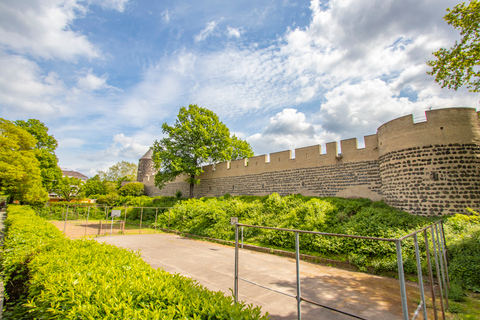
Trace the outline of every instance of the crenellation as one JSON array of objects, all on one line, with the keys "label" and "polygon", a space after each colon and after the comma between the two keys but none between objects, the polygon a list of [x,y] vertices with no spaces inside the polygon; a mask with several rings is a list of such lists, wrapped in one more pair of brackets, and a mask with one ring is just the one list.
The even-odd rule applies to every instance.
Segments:
[{"label": "crenellation", "polygon": [[[383,200],[398,209],[421,215],[453,214],[464,211],[466,206],[480,211],[480,130],[479,115],[474,108],[452,108],[426,111],[426,121],[414,123],[413,116],[405,116],[388,122],[379,127],[376,134],[364,137],[365,147],[358,149],[358,142],[356,138],[340,141],[341,151],[339,155],[337,142],[326,143],[326,153],[322,154],[322,147],[318,145],[294,149],[295,158],[290,150],[202,167],[204,171],[198,178],[202,181],[195,188],[195,197],[220,196],[226,193],[234,195],[265,195],[276,192],[282,195],[297,193],[310,196],[365,197],[375,200]],[[147,195],[174,195],[178,189],[184,194],[188,194],[189,185],[185,182],[186,176],[181,176],[161,190],[154,187],[154,172],[150,150],[139,162],[138,180],[144,183]]]}]

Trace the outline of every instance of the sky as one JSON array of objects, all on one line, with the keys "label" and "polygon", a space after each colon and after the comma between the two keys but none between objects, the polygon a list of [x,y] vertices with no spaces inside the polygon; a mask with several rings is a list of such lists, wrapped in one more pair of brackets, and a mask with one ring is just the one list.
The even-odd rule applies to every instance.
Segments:
[{"label": "sky", "polygon": [[451,107],[478,107],[479,97],[465,89],[454,90],[442,89],[427,72],[426,61],[434,59],[432,52],[453,46],[461,34],[443,20],[446,10],[461,2],[449,0],[333,0],[328,1],[276,0],[209,1],[177,0],[0,0],[0,118],[11,120],[36,118],[43,122],[59,143],[56,151],[60,167],[92,176],[120,161],[136,162],[162,136],[161,123],[174,124],[180,107],[195,104],[214,111],[233,134],[248,141],[256,155],[264,154],[357,137],[360,148],[365,135],[375,134],[380,124],[411,113],[420,120],[426,110]]}]

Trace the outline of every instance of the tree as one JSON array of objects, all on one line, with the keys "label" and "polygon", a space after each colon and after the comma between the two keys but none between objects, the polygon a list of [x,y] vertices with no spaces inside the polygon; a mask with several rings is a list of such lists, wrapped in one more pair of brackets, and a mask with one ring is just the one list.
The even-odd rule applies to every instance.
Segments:
[{"label": "tree", "polygon": [[69,201],[77,195],[81,189],[83,185],[83,181],[81,179],[73,177],[69,177],[65,176],[66,177],[61,177],[57,185],[56,190],[58,194],[62,195],[65,200]]},{"label": "tree", "polygon": [[41,175],[40,164],[36,157],[34,150],[37,140],[28,132],[17,126],[10,121],[0,118],[0,191],[11,196],[11,200],[16,199],[29,204],[38,205],[45,203],[48,199],[48,194],[46,190],[42,185],[42,179]]},{"label": "tree", "polygon": [[62,172],[58,165],[58,160],[55,154],[58,143],[53,136],[48,134],[48,128],[43,123],[36,119],[29,119],[28,121],[18,120],[14,122],[16,126],[20,127],[30,133],[36,140],[34,151],[36,157],[40,164],[41,173],[43,186],[48,190],[54,190],[58,180],[62,177]]},{"label": "tree", "polygon": [[90,179],[85,182],[85,183],[82,190],[86,198],[92,195],[105,195],[108,193],[108,189],[106,183],[106,181],[103,181]]},{"label": "tree", "polygon": [[142,196],[144,193],[144,184],[139,182],[132,182],[125,185],[119,189],[118,193],[122,196]]},{"label": "tree", "polygon": [[105,181],[103,180],[110,181],[118,182],[125,181],[136,181],[138,167],[135,163],[131,163],[126,161],[122,161],[108,168],[106,172],[100,171],[98,173],[100,180]]},{"label": "tree", "polygon": [[452,9],[447,9],[448,14],[444,16],[444,20],[455,28],[461,30],[462,39],[448,50],[443,48],[433,53],[437,60],[428,61],[426,64],[432,67],[432,71],[426,73],[435,76],[435,81],[443,87],[456,90],[460,87],[466,85],[470,92],[478,92],[480,88],[480,83],[479,79],[480,73],[479,63],[480,59],[480,2],[473,0],[467,5],[463,2]]},{"label": "tree", "polygon": [[174,126],[169,126],[165,122],[162,126],[162,132],[168,136],[159,141],[155,141],[152,148],[153,152],[152,158],[154,162],[157,173],[155,177],[155,185],[160,188],[164,187],[167,182],[172,181],[178,176],[184,174],[188,175],[187,181],[190,185],[190,198],[193,198],[194,185],[201,182],[196,177],[203,172],[201,165],[206,163],[213,164],[220,162],[253,156],[253,151],[248,143],[230,135],[229,129],[218,118],[216,114],[209,110],[195,105],[189,105],[188,109],[181,107]]}]

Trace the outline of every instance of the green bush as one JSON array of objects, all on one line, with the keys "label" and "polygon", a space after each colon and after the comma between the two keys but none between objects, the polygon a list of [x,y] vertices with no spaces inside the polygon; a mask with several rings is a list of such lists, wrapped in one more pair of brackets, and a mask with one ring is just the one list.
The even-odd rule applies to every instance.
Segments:
[{"label": "green bush", "polygon": [[268,315],[262,316],[258,307],[247,306],[243,303],[233,304],[233,297],[226,297],[220,292],[212,292],[192,280],[176,274],[172,275],[160,269],[154,270],[135,253],[106,244],[101,244],[93,240],[68,240],[52,225],[37,216],[29,209],[12,207],[6,220],[7,232],[2,263],[8,297],[4,317],[11,319],[250,319],[267,319]]},{"label": "green bush", "polygon": [[445,224],[447,245],[450,261],[449,272],[451,280],[463,288],[476,292],[480,292],[480,215],[472,210],[470,216],[459,214],[449,217]]},{"label": "green bush", "polygon": [[[359,235],[386,238],[399,238],[432,222],[429,218],[415,216],[394,209],[381,202],[375,202],[365,199],[321,198],[293,195],[282,197],[275,193],[268,196],[260,197],[247,196],[192,199],[178,203],[170,212],[170,223],[172,228],[193,234],[227,240],[234,240],[234,229],[229,223],[231,217],[238,217],[241,223],[254,225],[352,235]],[[364,271],[370,266],[377,273],[397,271],[395,243],[387,242],[306,234],[300,234],[300,248],[303,252],[344,261],[349,261]],[[244,228],[244,242],[276,248],[291,250],[295,249],[294,234],[290,232]],[[407,239],[402,248],[405,272],[416,273],[413,240]],[[423,239],[419,239],[420,247],[424,247]],[[161,219],[167,219],[163,215]]]},{"label": "green bush", "polygon": [[142,196],[144,193],[144,184],[139,182],[130,182],[132,183],[128,183],[119,189],[118,192],[120,196],[136,196],[134,197]]}]

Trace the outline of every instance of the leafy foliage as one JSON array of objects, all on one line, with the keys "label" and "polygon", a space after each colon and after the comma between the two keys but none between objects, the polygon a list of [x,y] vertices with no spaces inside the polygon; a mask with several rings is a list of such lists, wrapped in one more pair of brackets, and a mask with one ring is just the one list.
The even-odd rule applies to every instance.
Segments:
[{"label": "leafy foliage", "polygon": [[[306,230],[341,234],[388,238],[396,238],[406,235],[431,221],[427,218],[419,217],[395,210],[382,203],[378,203],[365,199],[317,198],[294,195],[282,197],[275,193],[261,198],[252,196],[192,199],[178,203],[169,213],[169,222],[175,229],[199,235],[226,240],[234,240],[234,229],[229,225],[230,217],[238,217],[241,223],[290,229]],[[305,234],[301,234],[300,247],[303,252],[339,260],[347,260],[361,269],[372,268],[375,272],[382,273],[397,270],[395,244],[386,242]],[[294,234],[289,232],[246,228],[244,232],[244,239],[249,243],[290,250],[295,249]],[[409,243],[403,247],[403,253],[406,271],[415,273],[414,252],[413,244]],[[165,215],[159,219],[166,219]]]},{"label": "leafy foliage", "polygon": [[200,182],[196,177],[203,173],[201,165],[207,163],[213,164],[223,161],[254,156],[250,145],[234,136],[230,137],[229,129],[218,118],[216,114],[209,110],[195,105],[189,105],[188,109],[181,106],[175,125],[169,126],[165,122],[162,126],[162,130],[167,136],[159,141],[154,141],[152,158],[158,171],[155,177],[155,185],[160,188],[164,187],[167,182],[172,181],[178,176],[184,174],[188,176],[187,180],[190,184],[190,198],[193,198],[193,188],[195,184]]},{"label": "leafy foliage", "polygon": [[34,205],[40,205],[45,203],[48,199],[48,194],[46,190],[42,185],[42,179],[40,165],[34,150],[36,139],[28,132],[9,121],[4,119],[0,119],[0,191],[26,203]]},{"label": "leafy foliage", "polygon": [[450,276],[453,283],[465,289],[471,290],[475,292],[480,292],[480,215],[471,209],[471,216],[457,214],[449,218],[445,226],[446,230],[446,236],[451,262],[449,269]]},{"label": "leafy foliage", "polygon": [[9,217],[6,222],[7,230],[3,267],[8,284],[15,282],[17,291],[7,285],[7,309],[3,316],[13,319],[210,319],[267,319],[268,315],[262,316],[259,307],[254,308],[241,302],[234,305],[232,297],[226,297],[220,292],[212,292],[192,280],[177,274],[172,275],[161,269],[154,270],[140,258],[138,253],[90,240],[68,240],[53,226],[24,208],[16,209],[9,211]]},{"label": "leafy foliage", "polygon": [[448,24],[461,31],[462,39],[448,50],[443,48],[433,54],[438,60],[428,61],[427,64],[432,67],[432,71],[427,73],[436,77],[435,81],[439,83],[443,87],[453,88],[455,91],[460,87],[465,85],[469,88],[471,92],[478,92],[480,87],[479,77],[480,73],[478,66],[478,62],[480,59],[480,3],[476,0],[471,0],[468,4],[462,3],[454,7],[453,10],[447,9],[448,13],[444,18]]},{"label": "leafy foliage", "polygon": [[125,185],[119,189],[118,193],[122,196],[140,196],[144,194],[144,184],[139,182],[132,182]]},{"label": "leafy foliage", "polygon": [[101,181],[109,181],[121,183],[119,182],[123,181],[136,181],[137,177],[138,166],[134,163],[132,163],[125,161],[121,161],[110,167],[105,171],[99,171],[98,176]]},{"label": "leafy foliage", "polygon": [[36,157],[40,164],[40,167],[43,185],[47,191],[54,190],[57,182],[62,176],[61,170],[58,166],[58,160],[55,154],[55,151],[58,145],[57,141],[53,136],[48,134],[48,127],[43,123],[36,119],[29,119],[28,121],[18,120],[14,122],[16,126],[20,127],[30,133],[36,140],[34,151]]},{"label": "leafy foliage", "polygon": [[70,177],[66,176],[59,179],[56,189],[56,191],[67,201],[69,201],[75,197],[83,186],[83,182],[81,179],[74,177]]},{"label": "leafy foliage", "polygon": [[93,195],[104,195],[108,194],[109,189],[108,191],[107,181],[103,181],[92,179],[88,179],[83,186],[82,191],[84,196],[88,198],[89,197]]}]

